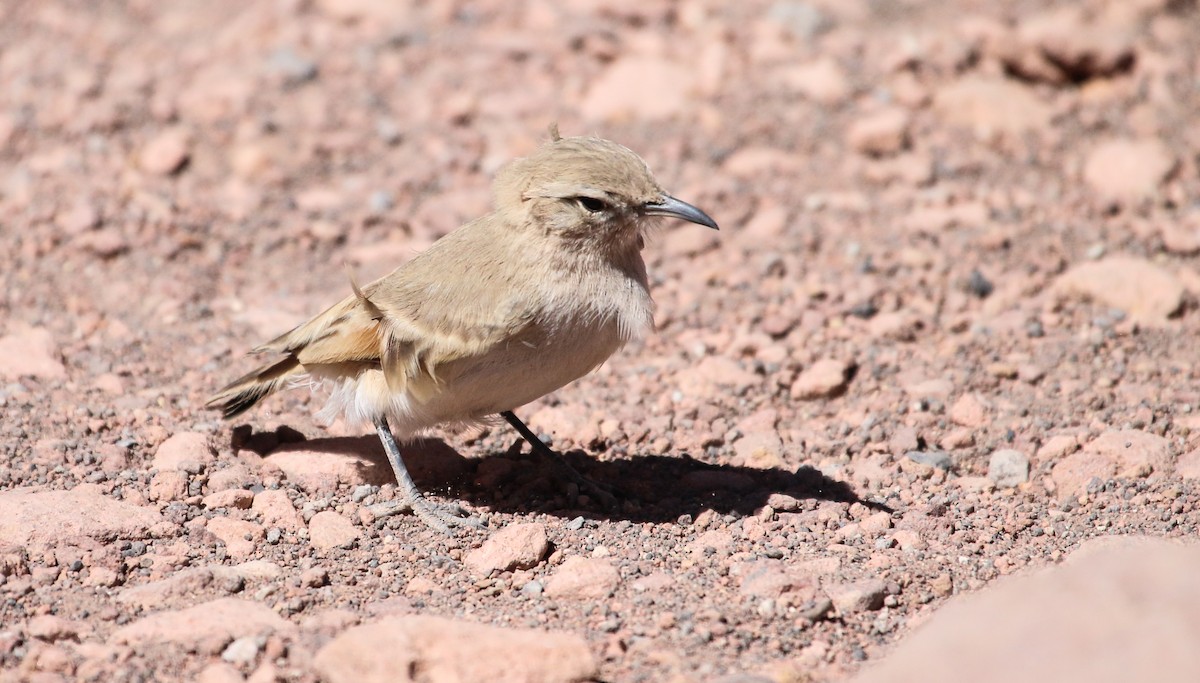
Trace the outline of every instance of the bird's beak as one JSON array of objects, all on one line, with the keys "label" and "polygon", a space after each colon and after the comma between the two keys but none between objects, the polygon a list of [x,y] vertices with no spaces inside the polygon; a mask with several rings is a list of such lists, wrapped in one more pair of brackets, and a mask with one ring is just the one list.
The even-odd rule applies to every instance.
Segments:
[{"label": "bird's beak", "polygon": [[645,204],[645,214],[652,216],[664,216],[673,217],[708,227],[715,230],[719,230],[717,223],[709,216],[699,208],[669,195],[664,194],[661,199]]}]

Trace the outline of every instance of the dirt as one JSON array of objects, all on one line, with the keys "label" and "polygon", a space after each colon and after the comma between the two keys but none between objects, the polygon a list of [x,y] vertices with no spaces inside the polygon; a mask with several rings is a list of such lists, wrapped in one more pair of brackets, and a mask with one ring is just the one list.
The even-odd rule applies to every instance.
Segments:
[{"label": "dirt", "polygon": [[[1007,575],[1053,567],[1090,539],[1122,534],[1194,541],[1200,521],[1200,263],[1200,13],[1192,1],[994,3],[495,1],[64,2],[54,0],[0,5],[0,665],[5,680],[380,680],[845,681],[883,662],[961,593],[987,592]],[[434,435],[413,447],[411,467],[422,490],[488,520],[487,532],[444,538],[407,515],[382,515],[395,491],[376,437],[313,418],[322,398],[303,388],[280,395],[230,425],[202,407],[206,395],[255,364],[244,352],[348,293],[350,284],[383,274],[489,206],[489,180],[503,163],[535,148],[555,121],[565,135],[596,133],[639,151],[671,193],[703,208],[722,225],[719,233],[672,223],[645,247],[657,308],[657,331],[586,378],[517,412],[582,472],[618,492],[611,510],[564,483],[504,425]]]}]

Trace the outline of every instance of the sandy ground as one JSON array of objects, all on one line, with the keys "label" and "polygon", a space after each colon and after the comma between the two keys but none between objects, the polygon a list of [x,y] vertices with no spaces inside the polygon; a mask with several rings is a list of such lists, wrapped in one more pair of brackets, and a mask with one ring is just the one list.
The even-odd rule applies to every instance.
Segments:
[{"label": "sandy ground", "polygon": [[[1200,511],[1200,310],[1200,11],[1189,1],[977,2],[559,2],[324,0],[143,2],[20,1],[0,3],[0,661],[4,680],[416,680],[807,681],[1018,678],[1005,667],[1028,664],[1033,636],[1079,681],[1097,661],[1096,630],[1130,628],[1139,652],[1168,680],[1197,680],[1200,664],[1181,653],[1200,631],[1179,609],[1199,601],[1191,576]],[[445,539],[406,515],[382,515],[395,490],[374,436],[313,420],[322,398],[302,389],[279,396],[231,424],[201,406],[209,392],[254,365],[244,352],[349,292],[348,269],[361,281],[383,274],[489,205],[489,179],[503,163],[536,147],[553,121],[567,134],[598,133],[639,151],[670,191],[712,213],[722,232],[670,224],[646,246],[659,329],[590,376],[519,412],[581,471],[618,491],[619,507],[608,511],[561,481],[504,426],[438,435],[414,448],[412,465],[421,488],[488,520],[488,532]],[[1091,539],[1119,535],[1169,538],[1088,552],[1043,575]]]}]

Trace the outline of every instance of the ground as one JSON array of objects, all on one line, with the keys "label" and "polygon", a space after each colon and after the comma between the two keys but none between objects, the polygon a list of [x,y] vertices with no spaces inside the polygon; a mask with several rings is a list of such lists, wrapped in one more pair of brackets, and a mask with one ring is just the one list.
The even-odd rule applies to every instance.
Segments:
[{"label": "ground", "polygon": [[[960,650],[935,645],[971,605],[1028,611],[1039,592],[1005,577],[1052,568],[1097,537],[1137,535],[1194,541],[1200,521],[1200,306],[1200,41],[1200,11],[1188,0],[1043,2],[558,2],[325,0],[143,2],[29,0],[0,4],[0,650],[4,680],[383,680],[842,681],[902,666],[910,639],[949,667]],[[553,122],[567,135],[597,133],[642,153],[667,190],[712,214],[722,231],[669,223],[646,244],[658,329],[582,380],[518,412],[578,469],[618,493],[611,510],[562,482],[502,424],[435,434],[411,449],[416,479],[433,498],[487,519],[489,530],[446,539],[409,516],[383,514],[395,491],[376,439],[366,431],[316,422],[321,396],[297,388],[228,423],[202,405],[206,396],[255,364],[245,352],[381,274],[488,207],[494,171],[544,141]],[[1086,552],[1057,570],[1159,596],[1178,552],[1142,538],[1134,549]],[[1185,597],[1094,615],[1092,598],[1078,597],[1052,634],[1064,658],[1097,623],[1109,628]]]}]

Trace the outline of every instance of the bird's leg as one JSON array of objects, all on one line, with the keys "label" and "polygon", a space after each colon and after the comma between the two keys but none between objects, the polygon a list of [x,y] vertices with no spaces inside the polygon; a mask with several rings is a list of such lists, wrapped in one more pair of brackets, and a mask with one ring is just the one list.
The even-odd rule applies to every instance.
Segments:
[{"label": "bird's leg", "polygon": [[612,492],[598,483],[580,473],[564,460],[561,455],[547,445],[522,421],[511,411],[504,411],[499,414],[519,433],[522,438],[530,444],[532,450],[540,456],[552,462],[562,475],[578,485],[580,489],[591,495],[603,505],[609,508],[615,507],[616,499]]},{"label": "bird's leg", "polygon": [[402,499],[401,503],[411,508],[414,514],[428,526],[446,535],[452,535],[451,527],[460,526],[483,528],[483,523],[476,519],[461,516],[461,508],[454,511],[442,508],[430,502],[423,497],[405,466],[398,446],[386,418],[380,415],[374,421],[377,432],[386,452],[397,482],[397,486]]}]

